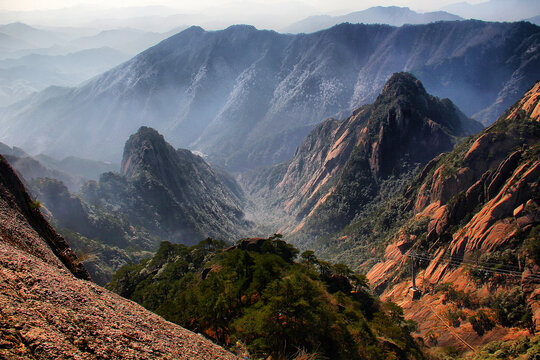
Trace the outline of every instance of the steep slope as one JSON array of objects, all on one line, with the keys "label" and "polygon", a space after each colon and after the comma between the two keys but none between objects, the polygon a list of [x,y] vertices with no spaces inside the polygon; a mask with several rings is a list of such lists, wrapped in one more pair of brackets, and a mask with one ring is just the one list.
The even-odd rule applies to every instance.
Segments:
[{"label": "steep slope", "polygon": [[159,237],[173,241],[192,244],[208,236],[225,239],[238,234],[246,224],[242,208],[242,193],[233,180],[215,171],[200,157],[184,149],[175,150],[157,131],[147,127],[141,127],[138,132],[131,136],[126,143],[121,168],[122,174],[108,173],[103,174],[98,183],[91,183],[83,189],[82,196],[90,204],[116,211],[126,216],[133,225],[140,226]]},{"label": "steep slope", "polygon": [[325,29],[341,23],[386,24],[394,26],[401,26],[407,24],[425,24],[440,21],[449,21],[464,20],[460,17],[443,11],[420,13],[413,11],[407,7],[387,6],[389,7],[378,6],[340,16],[321,15],[317,16],[311,16],[290,25],[281,30],[286,33],[309,33]]},{"label": "steep slope", "polygon": [[113,273],[122,266],[126,264],[136,262],[151,255],[161,240],[140,226],[133,225],[125,215],[115,210],[89,204],[76,195],[72,194],[62,182],[51,178],[39,178],[30,182],[28,186],[29,190],[41,203],[48,220],[61,235],[68,240],[75,252],[79,254],[93,281],[102,286],[109,282]]},{"label": "steep slope", "polygon": [[179,359],[235,359],[236,357],[198,335],[172,324],[134,304],[90,282],[78,279],[73,274],[80,278],[88,278],[88,274],[68,245],[47,223],[38,209],[30,207],[31,201],[22,184],[4,158],[0,156],[0,286],[0,336],[1,340],[0,357],[8,359],[62,359],[85,358],[90,359],[107,358],[148,359],[163,357]]},{"label": "steep slope", "polygon": [[347,112],[374,100],[392,73],[405,70],[416,74],[430,92],[438,96],[451,98],[469,117],[476,113],[485,124],[491,122],[533,84],[531,79],[540,77],[540,28],[530,23],[487,23],[476,21],[455,21],[395,28],[383,25],[343,24],[324,31],[306,35],[284,35],[247,26],[234,26],[222,31],[209,32],[192,27],[143,52],[131,60],[75,89],[50,89],[6,109],[0,115],[0,140],[22,147],[33,153],[45,152],[60,157],[70,154],[87,158],[116,161],[121,157],[122,139],[126,138],[142,125],[151,126],[165,133],[173,145],[197,150],[207,155],[210,161],[234,170],[243,170],[287,160],[316,123],[339,112]]},{"label": "steep slope", "polygon": [[9,163],[25,181],[29,182],[39,178],[46,178],[57,179],[67,185],[71,191],[78,191],[86,180],[80,177],[70,175],[61,171],[49,168],[44,166],[37,160],[29,156],[20,157],[3,154]]},{"label": "steep slope", "polygon": [[448,99],[440,100],[428,94],[420,82],[409,73],[397,73],[391,77],[374,103],[357,109],[350,118],[340,121],[329,119],[311,132],[288,163],[278,165],[268,170],[255,171],[244,177],[244,183],[256,199],[263,200],[263,208],[273,207],[294,219],[279,231],[296,232],[301,229],[310,242],[324,234],[339,231],[351,221],[366,206],[387,196],[418,168],[439,154],[452,148],[456,139],[480,131],[481,125],[463,115]]},{"label": "steep slope", "polygon": [[[406,223],[389,237],[382,261],[372,267],[368,274],[369,281],[385,299],[390,299],[405,307],[406,317],[414,317],[420,324],[420,332],[424,335],[441,324],[440,317],[451,312],[459,313],[462,320],[446,317],[455,328],[453,332],[460,334],[476,345],[504,337],[508,339],[527,332],[519,328],[540,328],[540,304],[538,296],[540,287],[539,255],[540,195],[540,81],[492,126],[461,144],[453,151],[432,161],[401,197],[401,209],[413,211]],[[417,267],[416,283],[422,294],[416,302],[409,296],[411,256]],[[436,339],[442,346],[456,341],[449,332],[438,332]]]}]

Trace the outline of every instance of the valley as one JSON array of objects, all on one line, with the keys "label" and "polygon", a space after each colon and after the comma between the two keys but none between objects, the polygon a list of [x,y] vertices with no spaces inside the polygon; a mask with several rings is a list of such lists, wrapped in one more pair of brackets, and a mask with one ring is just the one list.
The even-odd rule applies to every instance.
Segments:
[{"label": "valley", "polygon": [[[248,24],[210,30],[194,26],[162,32],[175,19],[204,19],[185,15],[163,18],[168,9],[153,8],[143,22],[161,32],[124,29],[94,35],[71,29],[71,38],[59,30],[33,28],[22,24],[0,25],[0,42],[14,51],[35,50],[38,42],[51,52],[56,41],[87,49],[106,42],[131,56],[114,60],[104,51],[96,63],[93,54],[32,56],[0,61],[0,67],[22,64],[44,73],[62,63],[83,79],[85,66],[98,75],[78,85],[48,87],[0,108],[0,288],[0,358],[13,359],[184,359],[404,359],[448,360],[535,359],[540,353],[540,111],[540,29],[533,21],[495,22],[467,19],[467,14],[484,9],[506,9],[508,17],[525,18],[524,11],[536,7],[530,0],[513,0],[523,8],[511,9],[492,0],[484,4],[443,7],[457,12],[420,12],[398,7],[375,7],[360,11],[290,20],[289,31],[260,30]],[[102,23],[131,22],[127,19],[104,19]]]}]

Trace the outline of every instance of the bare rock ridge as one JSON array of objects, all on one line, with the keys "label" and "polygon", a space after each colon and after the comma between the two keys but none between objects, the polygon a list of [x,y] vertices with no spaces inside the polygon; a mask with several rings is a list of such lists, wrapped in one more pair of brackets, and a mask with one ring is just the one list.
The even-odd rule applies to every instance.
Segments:
[{"label": "bare rock ridge", "polygon": [[457,138],[475,133],[482,128],[480,124],[468,118],[448,99],[441,100],[428,94],[421,83],[409,73],[396,73],[388,81],[375,102],[355,110],[352,116],[342,121],[330,119],[315,128],[302,143],[290,161],[272,168],[255,171],[244,177],[243,181],[254,196],[261,199],[294,219],[286,230],[296,232],[304,227],[316,229],[316,234],[339,230],[352,220],[358,210],[375,199],[385,181],[391,178],[401,178],[423,165],[440,153],[451,150]]},{"label": "bare rock ridge", "polygon": [[31,200],[24,187],[4,158],[0,158],[0,358],[11,359],[157,359],[235,359],[236,357],[200,336],[171,323],[148,311],[136,304],[81,278],[87,278],[88,274],[71,250],[69,246],[47,223],[38,209],[30,206]]},{"label": "bare rock ridge", "polygon": [[[458,291],[479,296],[508,292],[515,279],[533,314],[533,323],[538,331],[540,323],[538,236],[540,221],[539,203],[540,173],[540,81],[492,125],[463,143],[451,152],[433,160],[405,192],[404,203],[413,213],[412,218],[392,236],[384,253],[384,259],[371,268],[367,276],[384,299],[394,301],[404,307],[406,316],[420,320],[423,335],[429,330],[429,325],[438,322],[434,314],[446,310],[441,301],[441,294],[431,290],[439,284],[449,283]],[[405,281],[400,276],[410,264],[409,256],[419,253],[422,259],[417,278],[419,288],[425,294],[416,302],[409,296],[410,278]],[[506,271],[496,279],[475,271],[475,263],[483,264],[488,261]],[[467,324],[455,330],[474,342],[482,344],[482,337]],[[520,331],[507,326],[493,330],[510,338]],[[439,340],[444,344],[455,340],[443,335]],[[507,274],[512,271],[519,275],[517,279]],[[494,265],[483,265],[491,269]]]}]

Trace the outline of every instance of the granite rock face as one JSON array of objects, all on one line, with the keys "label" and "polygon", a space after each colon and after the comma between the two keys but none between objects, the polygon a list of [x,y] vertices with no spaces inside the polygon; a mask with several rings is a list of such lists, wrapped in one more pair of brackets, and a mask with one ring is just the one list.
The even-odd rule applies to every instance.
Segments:
[{"label": "granite rock face", "polygon": [[[367,275],[371,283],[384,299],[395,301],[404,307],[406,315],[420,321],[420,332],[425,334],[437,320],[434,313],[448,311],[449,307],[432,289],[439,284],[449,283],[458,291],[483,296],[507,292],[509,286],[519,286],[532,313],[532,318],[537,330],[540,323],[540,305],[538,299],[540,280],[537,254],[531,254],[540,223],[539,198],[540,161],[538,157],[540,146],[540,81],[530,90],[493,125],[464,142],[451,152],[433,160],[405,192],[406,205],[413,213],[412,218],[391,237],[382,260],[373,266]],[[422,266],[417,275],[419,286],[426,294],[415,303],[408,295],[410,278],[405,281],[397,275],[409,266],[411,254],[420,254]],[[455,331],[480,344],[491,337],[483,338],[465,326]],[[520,329],[496,328],[494,332],[509,339],[521,335]],[[477,264],[481,265],[487,275],[493,270],[502,272],[490,277],[490,281],[478,280]],[[454,341],[450,336],[443,343]],[[415,234],[411,234],[412,227],[416,229]]]},{"label": "granite rock face", "polygon": [[280,230],[285,232],[308,231],[315,237],[330,231],[337,231],[347,225],[362,208],[373,201],[379,194],[383,182],[390,178],[400,178],[429,162],[434,157],[453,148],[455,139],[480,131],[482,125],[468,118],[448,99],[441,100],[427,93],[421,82],[409,73],[396,73],[388,81],[374,103],[355,110],[352,116],[342,121],[330,119],[315,128],[302,143],[291,160],[268,169],[254,171],[244,176],[242,181],[253,197],[260,199],[266,204],[265,208],[276,208],[290,218],[289,224]]},{"label": "granite rock face", "polygon": [[0,357],[8,359],[175,359],[236,359],[233,355],[200,336],[171,323],[127,300],[86,280],[88,274],[69,246],[48,224],[5,159],[0,159]]}]

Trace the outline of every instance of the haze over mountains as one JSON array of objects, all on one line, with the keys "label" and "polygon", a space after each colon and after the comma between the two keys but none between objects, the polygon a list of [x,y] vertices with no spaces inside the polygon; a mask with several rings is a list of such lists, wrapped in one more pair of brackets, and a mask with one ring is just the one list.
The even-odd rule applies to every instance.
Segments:
[{"label": "haze over mountains", "polygon": [[44,152],[56,156],[69,151],[74,155],[86,158],[119,161],[123,144],[119,139],[126,138],[140,126],[146,124],[166,133],[173,146],[193,148],[208,156],[209,161],[232,170],[241,170],[282,161],[290,157],[301,140],[315,124],[339,112],[347,114],[359,105],[371,102],[393,72],[407,70],[415,74],[434,95],[450,98],[466,114],[489,124],[540,75],[540,28],[529,23],[487,23],[475,21],[437,23],[396,28],[384,25],[361,25],[343,24],[324,31],[306,35],[284,35],[247,26],[234,26],[222,31],[208,32],[193,26],[78,88],[70,89],[49,89],[1,112],[0,140],[21,147],[32,153]]},{"label": "haze over mountains", "polygon": [[126,28],[104,31],[86,28],[37,28],[18,22],[0,26],[0,107],[12,104],[35,92],[40,91],[50,86],[75,86],[127,60],[138,53],[168,37],[172,33],[158,33]]},{"label": "haze over mountains", "polygon": [[386,24],[394,26],[401,26],[405,24],[423,24],[440,21],[450,21],[463,20],[463,18],[444,11],[421,13],[413,11],[406,7],[399,7],[395,6],[385,7],[380,6],[339,16],[322,15],[312,16],[290,25],[282,29],[282,32],[291,33],[308,33],[328,28],[341,23],[345,23]]},{"label": "haze over mountains", "polygon": [[[540,27],[534,24],[540,2],[517,0],[452,5],[459,14],[394,7],[342,10],[297,22],[319,10],[303,2],[278,3],[262,0],[252,6],[246,1],[200,13],[180,13],[161,6],[94,12],[86,8],[0,14],[0,19],[34,19],[30,26],[16,22],[0,27],[0,101],[11,105],[0,108],[0,204],[0,357],[41,358],[234,358],[225,351],[80,278],[92,280],[178,324],[210,338],[242,357],[367,359],[394,358],[491,360],[495,358],[534,359],[540,349],[540,276]],[[230,19],[280,29],[290,25],[295,34],[258,29],[250,25],[225,26]],[[531,20],[508,23],[466,19],[477,17]],[[76,27],[59,28],[67,15]],[[55,28],[42,26],[55,19]],[[287,13],[275,20],[272,13]]]}]

